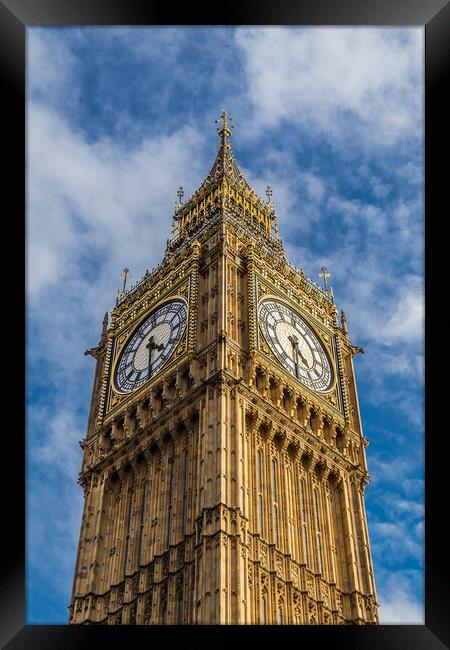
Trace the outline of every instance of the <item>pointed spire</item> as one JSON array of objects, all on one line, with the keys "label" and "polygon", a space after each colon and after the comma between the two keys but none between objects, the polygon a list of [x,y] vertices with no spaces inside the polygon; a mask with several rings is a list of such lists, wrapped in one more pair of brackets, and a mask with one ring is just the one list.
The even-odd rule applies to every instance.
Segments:
[{"label": "pointed spire", "polygon": [[278,237],[278,224],[273,202],[271,198],[271,189],[268,203],[264,203],[247,181],[238,166],[234,158],[230,142],[233,126],[231,118],[224,109],[219,120],[215,120],[220,141],[220,145],[213,164],[208,174],[202,183],[188,200],[182,204],[176,204],[172,227],[170,246],[175,245],[178,239],[188,231],[190,237],[194,233],[193,229],[204,223],[204,215],[210,212],[210,205],[214,208],[218,205],[234,210],[233,205],[244,211],[250,219],[254,222],[273,239],[281,244]]},{"label": "pointed spire", "polygon": [[[253,194],[256,194],[244,177],[235,160],[233,154],[229,140],[232,134],[231,129],[235,127],[232,123],[232,119],[224,109],[220,117],[222,125],[216,129],[221,141],[215,161],[206,178],[199,190],[204,189],[222,176],[226,176],[231,180],[237,183]],[[217,125],[218,120],[215,120]]]}]

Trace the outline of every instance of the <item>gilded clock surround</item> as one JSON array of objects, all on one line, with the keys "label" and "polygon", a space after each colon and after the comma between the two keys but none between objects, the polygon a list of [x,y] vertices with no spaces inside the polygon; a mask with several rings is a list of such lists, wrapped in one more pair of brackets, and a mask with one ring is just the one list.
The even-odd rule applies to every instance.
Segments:
[{"label": "gilded clock surround", "polygon": [[[123,391],[117,386],[116,375],[117,368],[120,362],[123,353],[129,341],[150,316],[150,315],[169,303],[177,300],[183,302],[187,309],[187,325],[183,330],[182,334],[176,345],[174,350],[159,372],[165,371],[169,368],[170,364],[176,362],[176,357],[186,352],[187,348],[187,343],[189,323],[189,304],[184,296],[174,294],[169,297],[158,302],[147,310],[138,321],[131,325],[124,333],[117,337],[116,345],[112,353],[113,357],[112,374],[113,380],[111,390],[117,395],[122,395],[126,396],[130,395],[130,391]],[[139,388],[132,391],[135,393]],[[152,381],[153,378],[148,381]]]},{"label": "gilded clock surround", "polygon": [[[345,315],[339,320],[332,293],[323,291],[286,260],[272,200],[264,204],[248,184],[232,156],[227,118],[223,113],[218,155],[204,182],[189,200],[176,207],[169,241],[161,264],[117,300],[109,321],[105,316],[99,344],[86,352],[97,360],[86,438],[82,439],[83,461],[79,479],[85,498],[69,617],[70,623],[119,624],[377,624],[378,612],[364,505],[364,489],[369,481],[352,358],[358,349],[350,343]],[[268,296],[286,304],[309,323],[325,348],[333,368],[334,383],[325,394],[309,389],[277,362],[259,334],[258,304]],[[155,308],[176,297],[188,306],[188,321],[184,335],[171,358],[151,379],[131,394],[120,394],[113,386],[115,367],[128,338]]]},{"label": "gilded clock surround", "polygon": [[[319,392],[324,395],[335,391],[336,387],[336,369],[333,360],[333,350],[331,347],[333,339],[333,335],[332,331],[327,332],[321,323],[310,315],[307,316],[298,306],[276,294],[265,294],[263,298],[258,301],[258,311],[262,303],[267,300],[273,300],[278,303],[285,306],[301,317],[304,321],[308,322],[314,334],[323,348],[330,366],[332,379],[329,386]],[[258,329],[258,344],[259,348],[266,356],[270,357],[280,363],[268,345],[260,325]],[[290,375],[292,374],[280,364],[282,370]],[[298,381],[302,380],[294,377]]]},{"label": "gilded clock surround", "polygon": [[[159,299],[160,291],[155,293],[140,301],[137,305],[133,305],[131,309],[123,310],[123,317],[119,320],[117,330],[111,338],[112,345],[106,356],[106,362],[103,377],[103,384],[108,386],[109,376],[115,377],[116,369],[124,347],[133,334],[148,317],[153,312],[171,300],[182,300],[188,308],[188,319],[187,326],[173,354],[161,370],[164,375],[158,374],[132,393],[119,391],[113,379],[108,387],[108,397],[105,409],[99,408],[97,419],[97,427],[100,428],[103,416],[108,414],[119,404],[124,401],[133,400],[143,395],[153,385],[160,382],[162,376],[168,376],[172,370],[172,365],[189,356],[188,343],[190,339],[191,316],[193,312],[195,303],[195,291],[190,304],[190,287],[195,285],[195,281],[191,277],[195,270],[181,282],[176,282],[173,286],[170,278],[165,282],[166,290]],[[138,319],[133,321],[137,314],[139,314]],[[157,300],[151,300],[154,294]],[[110,421],[111,417],[106,417],[106,421]],[[143,307],[146,311],[140,312]]]}]

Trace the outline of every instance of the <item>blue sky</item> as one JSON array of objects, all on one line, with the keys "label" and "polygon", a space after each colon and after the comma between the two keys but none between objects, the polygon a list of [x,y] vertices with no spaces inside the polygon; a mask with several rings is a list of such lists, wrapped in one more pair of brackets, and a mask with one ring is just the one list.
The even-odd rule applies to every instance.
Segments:
[{"label": "blue sky", "polygon": [[423,329],[424,325],[423,266],[423,28],[101,28],[27,28],[27,623],[66,623],[82,508],[82,489],[75,483],[82,463],[79,442],[85,434],[95,361],[82,353],[98,342],[104,313],[113,307],[122,269],[127,265],[135,281],[161,261],[180,184],[188,198],[206,177],[219,145],[214,123],[224,108],[234,117],[233,148],[237,162],[258,194],[265,199],[265,187],[271,184],[283,242],[290,261],[318,283],[321,265],[328,267],[338,309],[345,309],[352,342],[366,350],[354,359],[365,436],[371,440],[367,453],[371,481],[365,493],[381,623],[423,623],[424,432],[423,411]]}]

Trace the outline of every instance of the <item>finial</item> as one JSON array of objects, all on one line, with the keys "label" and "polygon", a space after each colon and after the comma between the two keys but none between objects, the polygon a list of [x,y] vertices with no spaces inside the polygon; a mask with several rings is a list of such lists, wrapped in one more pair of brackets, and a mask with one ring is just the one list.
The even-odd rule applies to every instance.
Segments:
[{"label": "finial", "polygon": [[348,331],[346,318],[344,310],[341,310],[341,324],[344,334],[348,335]]},{"label": "finial", "polygon": [[[224,140],[231,135],[231,129],[235,128],[232,122],[232,117],[227,115],[226,111],[223,110],[221,115],[222,127],[217,128],[218,135]],[[228,118],[230,123],[230,128],[228,126]],[[215,120],[215,123],[218,124],[218,120]]]},{"label": "finial", "polygon": [[108,312],[106,312],[104,316],[102,327],[102,337],[103,339],[105,335],[107,330],[108,324]]},{"label": "finial", "polygon": [[322,273],[317,274],[324,279],[324,288],[326,293],[328,293],[327,288],[327,278],[331,277],[331,274],[326,272],[328,271],[327,270],[325,266],[322,266],[321,269]]},{"label": "finial", "polygon": [[182,186],[180,186],[177,192],[178,200],[178,205],[181,205],[182,203],[182,199],[184,195],[184,190]]},{"label": "finial", "polygon": [[127,280],[131,280],[132,276],[127,274],[129,273],[129,269],[125,267],[121,275],[120,276],[121,279],[123,279],[123,283],[122,296],[125,292]]},{"label": "finial", "polygon": [[272,187],[269,185],[267,185],[266,192],[267,198],[268,196],[267,203],[269,205],[271,205],[272,201],[271,197],[272,197],[273,192],[272,191]]}]

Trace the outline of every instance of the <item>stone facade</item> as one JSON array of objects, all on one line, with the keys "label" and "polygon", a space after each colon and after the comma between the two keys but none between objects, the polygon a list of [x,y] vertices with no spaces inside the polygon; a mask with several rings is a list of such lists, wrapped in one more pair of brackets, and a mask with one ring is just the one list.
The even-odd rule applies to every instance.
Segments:
[{"label": "stone facade", "polygon": [[[364,505],[364,487],[369,482],[352,359],[357,350],[350,342],[344,315],[340,322],[332,294],[322,291],[286,260],[272,203],[263,203],[248,185],[233,158],[229,141],[230,133],[224,113],[218,155],[204,183],[186,203],[177,205],[171,235],[161,264],[127,292],[120,294],[109,324],[105,318],[99,345],[86,352],[97,358],[87,435],[81,443],[84,453],[79,481],[84,491],[84,507],[69,618],[70,623],[123,624],[378,624],[378,612]],[[329,391],[319,393],[310,390],[278,362],[262,338],[257,313],[259,301],[268,296],[281,300],[307,320],[328,352],[335,376]],[[134,392],[122,393],[113,382],[119,356],[139,322],[171,297],[185,301],[188,307],[188,323],[174,353],[157,373]]]}]

